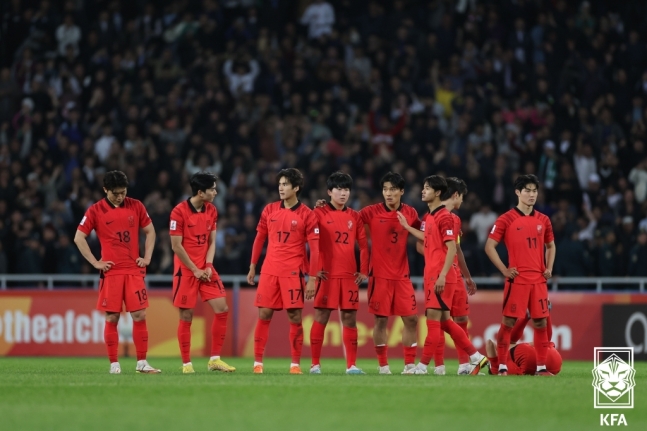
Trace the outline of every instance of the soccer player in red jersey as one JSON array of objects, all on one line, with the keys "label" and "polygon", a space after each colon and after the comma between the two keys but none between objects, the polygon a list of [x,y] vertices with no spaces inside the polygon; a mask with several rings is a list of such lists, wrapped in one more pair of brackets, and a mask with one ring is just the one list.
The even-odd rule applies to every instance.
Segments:
[{"label": "soccer player in red jersey", "polygon": [[[343,341],[346,354],[347,374],[365,374],[356,366],[357,348],[357,338],[356,315],[359,305],[359,293],[358,286],[367,279],[369,254],[365,229],[358,212],[345,206],[349,198],[353,182],[350,175],[340,172],[335,172],[327,179],[327,187],[331,202],[314,210],[320,228],[319,251],[319,280],[317,284],[314,298],[315,316],[310,335],[312,358],[311,374],[321,374],[320,356],[326,327],[332,310],[339,308],[343,327]],[[358,272],[355,254],[355,243],[359,243],[360,253],[360,269]]]},{"label": "soccer player in red jersey", "polygon": [[177,334],[183,363],[182,372],[187,374],[195,373],[190,359],[191,337],[191,325],[198,293],[203,301],[208,303],[215,313],[211,329],[211,355],[207,367],[209,371],[234,372],[235,368],[225,363],[219,356],[224,342],[227,326],[228,310],[225,290],[221,280],[213,265],[216,249],[217,208],[211,203],[217,194],[216,186],[217,176],[207,172],[198,172],[191,176],[190,181],[193,196],[179,204],[171,211],[169,232],[174,256],[173,305],[179,308],[179,323]]},{"label": "soccer player in red jersey", "polygon": [[364,207],[360,212],[362,223],[369,228],[372,244],[370,260],[368,296],[369,310],[375,317],[375,327],[373,333],[373,338],[379,365],[379,374],[391,374],[387,357],[387,326],[389,316],[400,316],[404,324],[402,339],[404,354],[405,370],[415,367],[417,329],[418,315],[414,289],[411,283],[407,251],[408,232],[398,222],[397,212],[401,213],[412,226],[421,227],[416,209],[400,202],[404,192],[405,182],[401,175],[389,172],[380,181],[385,202]]},{"label": "soccer player in red jersey", "polygon": [[[146,359],[148,347],[148,332],[146,322],[146,308],[148,308],[148,299],[145,282],[146,268],[150,263],[155,243],[155,231],[150,218],[143,204],[138,200],[126,197],[128,184],[127,176],[122,171],[110,171],[105,174],[103,189],[107,197],[89,207],[77,228],[74,240],[84,258],[95,268],[100,271],[100,282],[97,309],[106,312],[106,323],[104,329],[104,338],[107,348],[111,374],[121,374],[121,367],[118,361],[119,334],[117,328],[123,302],[133,318],[133,328],[132,335],[136,350],[137,358],[136,373],[160,373],[161,371],[150,366]],[[86,239],[93,229],[96,233],[101,246],[101,259],[97,260],[92,253]],[[139,229],[144,231],[146,237],[144,258],[139,256]]]},{"label": "soccer player in red jersey", "polygon": [[[298,196],[304,181],[303,176],[296,168],[282,169],[277,175],[278,189],[281,200],[267,205],[262,212],[257,228],[257,233],[253,246],[251,262],[247,280],[250,285],[254,285],[256,265],[260,257],[265,240],[268,239],[268,247],[261,273],[254,306],[259,307],[259,319],[255,328],[254,343],[255,362],[253,371],[258,374],[263,373],[263,356],[269,333],[269,326],[275,310],[286,309],[290,323],[289,339],[290,339],[292,362],[290,368],[290,374],[301,374],[300,361],[303,341],[302,312],[304,299],[313,299],[315,292],[315,285],[319,264],[319,227],[314,212],[299,201]],[[310,249],[309,279],[304,291],[304,264],[306,260],[306,241]]]},{"label": "soccer player in red jersey", "polygon": [[[517,318],[523,317],[528,308],[534,323],[534,343],[537,354],[537,363],[536,374],[547,376],[553,375],[546,369],[546,359],[549,342],[547,334],[546,321],[549,312],[548,307],[547,281],[551,276],[556,253],[552,225],[548,217],[534,210],[539,184],[537,177],[533,175],[520,175],[514,183],[515,192],[518,198],[518,205],[499,217],[493,226],[485,246],[485,252],[496,267],[506,279],[503,304],[503,320],[497,336],[497,346],[499,362],[499,375],[507,375],[507,360],[510,341],[510,334]],[[509,255],[509,263],[508,267],[502,262],[495,248],[503,240]]]},{"label": "soccer player in red jersey", "polygon": [[400,223],[413,235],[420,240],[424,241],[423,252],[425,259],[424,277],[425,289],[425,302],[428,333],[426,338],[421,361],[417,366],[409,370],[405,370],[406,374],[426,374],[428,365],[437,350],[443,331],[449,333],[458,348],[465,351],[469,357],[470,363],[470,374],[477,374],[487,363],[487,358],[478,352],[465,333],[450,317],[450,310],[455,289],[465,288],[457,283],[457,275],[453,268],[456,246],[455,240],[456,236],[454,219],[442,203],[441,197],[447,190],[447,182],[441,176],[433,175],[425,179],[422,194],[422,200],[428,204],[429,212],[423,219],[422,232],[408,225],[405,217],[399,214]]},{"label": "soccer player in red jersey", "polygon": [[[454,292],[450,311],[450,315],[456,324],[460,326],[468,337],[469,306],[468,295],[474,295],[477,287],[466,264],[464,256],[460,246],[460,237],[462,233],[462,225],[460,217],[451,211],[459,209],[467,192],[467,187],[464,181],[455,177],[446,178],[447,190],[441,197],[443,205],[450,211],[454,224],[454,230],[456,237],[456,255],[454,259],[453,268],[456,273],[456,278],[458,285]],[[434,357],[435,367],[434,374],[445,375],[444,358],[445,337],[443,331]],[[470,375],[470,368],[469,357],[462,348],[457,350],[459,362],[458,375]],[[468,289],[464,288],[462,279],[463,275]]]}]

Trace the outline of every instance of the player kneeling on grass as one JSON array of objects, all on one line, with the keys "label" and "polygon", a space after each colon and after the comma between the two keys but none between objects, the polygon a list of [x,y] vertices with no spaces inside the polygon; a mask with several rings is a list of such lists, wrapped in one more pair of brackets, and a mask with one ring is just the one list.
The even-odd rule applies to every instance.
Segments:
[{"label": "player kneeling on grass", "polygon": [[[343,327],[343,341],[346,354],[347,374],[365,374],[362,370],[356,367],[357,347],[357,338],[356,315],[359,305],[359,297],[358,285],[367,279],[369,254],[365,229],[358,212],[346,207],[353,181],[350,175],[337,171],[328,178],[327,185],[330,202],[314,210],[320,229],[320,241],[319,280],[316,286],[314,302],[315,316],[310,335],[312,358],[311,374],[321,374],[320,358],[326,326],[332,310],[339,308]],[[358,273],[355,255],[355,243],[359,243],[360,253],[360,270]]]},{"label": "player kneeling on grass", "polygon": [[[518,205],[499,217],[492,228],[484,250],[492,262],[505,278],[502,323],[498,332],[497,343],[499,362],[499,375],[503,376],[507,375],[507,360],[511,331],[517,319],[524,316],[525,310],[530,309],[530,316],[534,321],[534,343],[537,354],[537,375],[551,376],[545,364],[549,345],[546,324],[546,319],[549,314],[548,306],[547,279],[551,278],[556,251],[551,220],[545,215],[536,211],[534,207],[538,195],[539,181],[535,175],[521,175],[515,180],[514,187],[518,200]],[[495,248],[503,240],[509,255],[509,267],[504,266]]]},{"label": "player kneeling on grass", "polygon": [[217,194],[216,185],[217,176],[207,172],[198,172],[189,179],[193,196],[177,205],[171,213],[169,230],[173,250],[175,254],[174,263],[173,305],[180,309],[180,320],[177,334],[183,363],[183,373],[195,373],[190,359],[191,337],[191,325],[198,292],[202,300],[210,305],[215,314],[211,330],[212,341],[211,346],[211,355],[208,365],[208,370],[213,371],[234,372],[235,368],[227,364],[219,357],[226,333],[228,313],[225,290],[221,280],[213,265],[216,249],[217,208],[211,203]]},{"label": "player kneeling on grass", "polygon": [[[121,374],[121,367],[118,361],[119,336],[117,328],[123,302],[133,318],[132,335],[136,350],[137,358],[136,373],[160,373],[161,371],[150,366],[146,359],[148,347],[148,332],[146,322],[146,311],[148,300],[144,278],[146,269],[151,259],[155,242],[155,233],[154,228],[144,206],[140,201],[126,197],[128,182],[126,175],[120,171],[110,171],[105,174],[103,189],[107,197],[89,207],[78,227],[74,241],[85,259],[100,272],[99,298],[96,309],[106,312],[106,322],[104,330],[104,339],[107,347],[111,374]],[[96,233],[101,246],[101,259],[97,260],[92,253],[86,239],[93,229]],[[144,258],[139,256],[139,231],[140,227],[146,235]]]},{"label": "player kneeling on grass", "polygon": [[423,219],[422,232],[408,225],[405,217],[398,213],[399,220],[403,227],[418,239],[424,242],[421,249],[425,262],[424,275],[425,303],[428,331],[420,363],[415,367],[404,372],[408,374],[426,374],[428,365],[437,350],[442,331],[449,333],[457,348],[465,351],[470,359],[470,374],[477,374],[487,363],[487,358],[477,351],[465,333],[450,317],[450,307],[455,289],[465,288],[457,283],[456,273],[452,268],[456,251],[454,222],[449,212],[442,203],[441,197],[447,190],[447,182],[440,176],[435,175],[425,178],[421,199],[428,204],[429,212]]},{"label": "player kneeling on grass", "polygon": [[[301,374],[300,362],[303,340],[302,313],[304,299],[310,299],[314,297],[319,255],[319,227],[313,211],[301,203],[297,198],[305,179],[300,171],[293,168],[281,170],[277,176],[278,189],[281,200],[267,205],[262,212],[257,228],[257,233],[253,246],[250,268],[247,277],[248,284],[254,285],[255,271],[265,240],[268,239],[267,253],[263,264],[254,305],[259,308],[259,315],[254,334],[254,354],[255,358],[253,371],[256,375],[263,373],[263,355],[269,335],[269,326],[275,310],[286,309],[290,323],[289,336],[292,360],[290,367],[290,374]],[[304,277],[302,271],[306,257],[306,241],[310,249],[309,279],[304,291]]]},{"label": "player kneeling on grass", "polygon": [[[537,350],[532,343],[518,343],[523,333],[526,326],[530,320],[529,311],[525,318],[518,319],[510,335],[511,342],[508,355],[506,359],[507,375],[536,375],[536,371],[538,354]],[[561,371],[562,361],[560,353],[556,350],[554,342],[550,342],[547,351],[545,364],[547,371],[552,375],[556,375]],[[487,355],[490,362],[489,374],[498,374],[499,366],[499,358],[497,354],[497,343],[493,340],[488,340],[486,346]],[[550,315],[548,315],[546,327],[549,341],[552,337],[552,325]],[[548,304],[550,310],[550,300]]]}]

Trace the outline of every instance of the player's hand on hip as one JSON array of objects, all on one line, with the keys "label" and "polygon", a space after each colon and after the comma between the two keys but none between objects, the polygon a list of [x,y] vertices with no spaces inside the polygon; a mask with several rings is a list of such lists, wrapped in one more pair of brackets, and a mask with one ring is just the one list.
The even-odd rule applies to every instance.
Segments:
[{"label": "player's hand on hip", "polygon": [[323,199],[318,199],[315,204],[315,208],[325,207],[324,206],[326,205],[327,201]]},{"label": "player's hand on hip", "polygon": [[110,270],[113,265],[114,267],[114,262],[110,261],[104,261],[100,260],[96,262],[93,265],[94,268],[103,272],[106,272]]},{"label": "player's hand on hip", "polygon": [[466,279],[467,289],[468,293],[470,296],[475,294],[477,289],[477,285],[473,279],[472,278],[468,278]]},{"label": "player's hand on hip", "polygon": [[255,268],[250,268],[250,269],[247,276],[247,283],[252,286],[256,285],[255,284],[254,280],[255,276]]},{"label": "player's hand on hip", "polygon": [[137,266],[142,268],[148,266],[150,263],[150,259],[147,259],[139,257],[136,261]]},{"label": "player's hand on hip", "polygon": [[440,294],[444,291],[445,286],[446,278],[445,276],[439,276],[436,281],[435,284],[435,293]]},{"label": "player's hand on hip", "polygon": [[354,274],[356,277],[355,283],[358,285],[359,285],[365,281],[368,280],[368,276],[358,272],[354,273]]},{"label": "player's hand on hip", "polygon": [[548,269],[546,269],[543,274],[543,275],[546,279],[550,279],[552,276],[552,271]]},{"label": "player's hand on hip", "polygon": [[322,270],[318,272],[316,276],[317,277],[323,280],[328,280],[327,275],[330,272]]},{"label": "player's hand on hip", "polygon": [[308,300],[313,299],[315,295],[315,282],[316,278],[314,277],[310,277],[306,285],[305,292],[305,299]]},{"label": "player's hand on hip", "polygon": [[403,227],[408,228],[409,226],[405,216],[399,211],[396,212],[398,220]]},{"label": "player's hand on hip", "polygon": [[507,279],[514,279],[518,274],[517,268],[513,267],[512,268],[508,268],[504,271],[502,272],[503,276]]}]

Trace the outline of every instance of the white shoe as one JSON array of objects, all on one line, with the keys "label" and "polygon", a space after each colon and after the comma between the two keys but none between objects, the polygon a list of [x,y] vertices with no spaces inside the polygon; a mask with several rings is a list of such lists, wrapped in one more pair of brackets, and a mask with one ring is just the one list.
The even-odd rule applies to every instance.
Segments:
[{"label": "white shoe", "polygon": [[389,365],[388,365],[381,367],[383,366],[378,367],[379,374],[390,375],[392,374],[390,370]]},{"label": "white shoe", "polygon": [[321,366],[319,365],[312,365],[310,369],[310,374],[321,374]]},{"label": "white shoe", "polygon": [[121,374],[121,368],[119,362],[114,362],[110,364],[110,374]]},{"label": "white shoe", "polygon": [[427,374],[427,371],[420,367],[416,365],[412,364],[407,364],[401,374],[406,375],[414,375]]},{"label": "white shoe", "polygon": [[137,361],[136,369],[136,373],[152,374],[156,374],[161,373],[161,369],[156,369],[149,365],[147,361],[148,360],[139,360],[141,361]]},{"label": "white shoe", "polygon": [[480,371],[489,363],[488,358],[478,352],[475,354],[477,355],[474,359],[470,361],[469,368],[469,375],[481,375]]},{"label": "white shoe", "polygon": [[354,365],[352,366],[346,370],[346,374],[351,375],[362,375],[366,374],[359,368],[358,368]]},{"label": "white shoe", "polygon": [[446,375],[446,372],[445,365],[441,365],[434,368],[434,375]]},{"label": "white shoe", "polygon": [[458,367],[457,375],[469,375],[470,373],[470,364],[468,363],[464,364],[459,364],[459,369]]}]

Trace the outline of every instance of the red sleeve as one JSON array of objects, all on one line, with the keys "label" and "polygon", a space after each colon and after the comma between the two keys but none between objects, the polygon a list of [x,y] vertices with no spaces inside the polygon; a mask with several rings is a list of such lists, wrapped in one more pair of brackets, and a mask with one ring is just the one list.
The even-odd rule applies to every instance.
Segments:
[{"label": "red sleeve", "polygon": [[267,238],[267,232],[265,231],[263,232],[259,230],[256,236],[253,244],[251,260],[251,264],[257,264],[261,254],[265,241]]},{"label": "red sleeve", "polygon": [[455,234],[457,241],[457,243],[460,243],[460,238],[462,235],[462,223],[460,217],[452,213],[452,217],[454,222],[454,228]]},{"label": "red sleeve", "polygon": [[505,234],[508,224],[507,219],[504,214],[497,219],[490,232],[489,237],[490,238],[500,243]]},{"label": "red sleeve", "polygon": [[390,130],[388,134],[394,137],[400,133],[404,127],[405,127],[407,118],[406,114],[402,114],[397,124]]},{"label": "red sleeve", "polygon": [[359,245],[360,251],[360,273],[368,276],[369,266],[369,257],[370,259],[368,244],[365,227],[361,222],[361,218],[359,214],[356,214],[356,238]]},{"label": "red sleeve", "polygon": [[139,216],[139,222],[140,228],[142,228],[147,227],[150,223],[151,225],[152,221],[145,207],[142,202],[138,201],[137,200],[137,205]]},{"label": "red sleeve", "polygon": [[89,235],[94,228],[96,224],[94,206],[91,206],[86,212],[84,216],[81,220],[77,229],[87,235]]},{"label": "red sleeve", "polygon": [[409,222],[410,226],[416,229],[420,230],[421,224],[421,222],[416,211],[412,208],[411,208],[409,212]]},{"label": "red sleeve", "polygon": [[443,242],[452,241],[456,241],[456,234],[454,231],[454,223],[451,216],[447,213],[442,217],[441,217],[438,223],[439,232]]},{"label": "red sleeve", "polygon": [[319,226],[317,218],[313,212],[309,213],[306,219],[306,236],[310,251],[310,256],[309,275],[316,275],[318,271],[319,257]]},{"label": "red sleeve", "polygon": [[375,112],[371,110],[369,113],[368,121],[369,125],[369,128],[371,132],[371,134],[376,134],[378,131],[376,127],[375,126]]},{"label": "red sleeve", "polygon": [[553,241],[554,241],[554,235],[552,227],[552,224],[549,218],[546,215],[544,222],[545,228],[544,239],[544,243],[547,244]]},{"label": "red sleeve", "polygon": [[366,207],[359,211],[359,218],[361,222],[362,225],[369,224],[371,216],[370,211],[370,207]]},{"label": "red sleeve", "polygon": [[214,231],[217,230],[218,212],[217,209],[214,204],[214,219],[213,226],[212,230]]},{"label": "red sleeve", "polygon": [[170,219],[169,232],[170,236],[183,236],[183,232],[184,222],[182,213],[179,207],[175,207],[171,213]]},{"label": "red sleeve", "polygon": [[257,231],[260,233],[264,233],[265,237],[267,237],[267,231],[268,233],[267,224],[267,220],[269,209],[269,205],[264,208],[264,209],[261,214],[257,227]]}]

